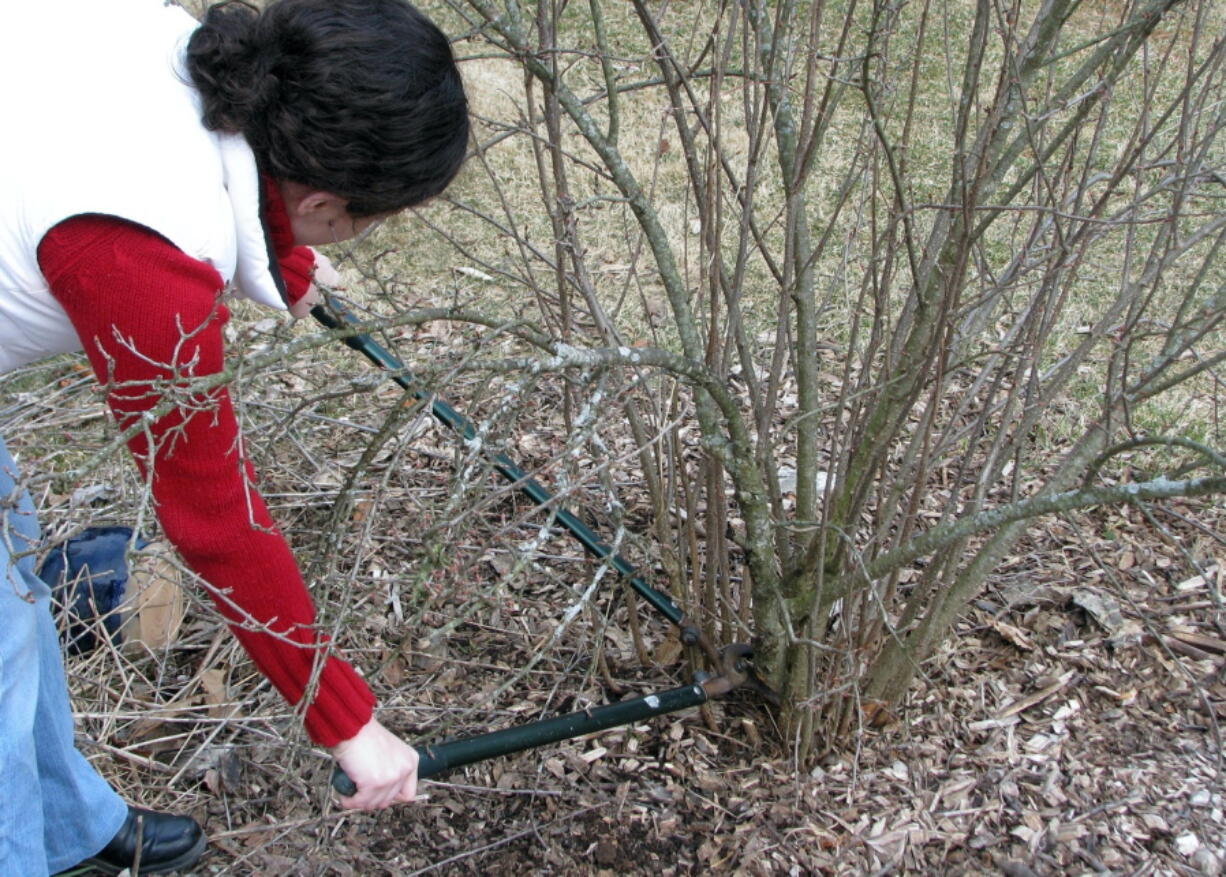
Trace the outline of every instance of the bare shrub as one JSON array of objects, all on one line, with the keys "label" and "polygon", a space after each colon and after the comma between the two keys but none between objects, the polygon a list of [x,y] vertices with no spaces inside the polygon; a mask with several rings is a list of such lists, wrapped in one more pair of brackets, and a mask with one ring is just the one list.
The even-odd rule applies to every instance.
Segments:
[{"label": "bare shrub", "polygon": [[487,120],[478,156],[496,198],[469,191],[455,201],[513,244],[482,268],[535,304],[534,318],[560,341],[533,368],[570,370],[566,411],[577,409],[594,370],[620,368],[621,412],[633,433],[669,585],[718,638],[757,637],[757,663],[788,704],[788,727],[809,753],[890,706],[1036,517],[1108,505],[1211,495],[1226,488],[1217,426],[1226,298],[1222,7],[1216,3],[1132,2],[1107,6],[1060,0],[1038,4],[748,3],[516,4],[453,0],[447,6],[469,26],[475,54],[504,58],[523,72],[517,120]]}]

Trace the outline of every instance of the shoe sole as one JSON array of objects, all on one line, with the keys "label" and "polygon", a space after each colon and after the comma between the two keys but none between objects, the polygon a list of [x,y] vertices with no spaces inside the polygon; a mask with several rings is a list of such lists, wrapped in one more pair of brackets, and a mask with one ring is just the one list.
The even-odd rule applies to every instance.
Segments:
[{"label": "shoe sole", "polygon": [[[152,875],[168,873],[194,865],[202,857],[207,845],[207,840],[202,833],[196,843],[188,850],[174,859],[154,866],[141,865],[137,874],[142,875],[147,874]],[[129,870],[130,866],[120,867],[91,858],[81,863],[80,867],[87,867],[113,877]]]}]

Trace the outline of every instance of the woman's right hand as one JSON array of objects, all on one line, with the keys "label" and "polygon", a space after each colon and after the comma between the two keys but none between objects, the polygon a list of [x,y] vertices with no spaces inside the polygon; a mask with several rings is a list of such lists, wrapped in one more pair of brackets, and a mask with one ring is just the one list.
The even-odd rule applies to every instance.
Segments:
[{"label": "woman's right hand", "polygon": [[358,791],[352,796],[339,798],[342,806],[349,809],[368,810],[384,809],[398,803],[412,802],[416,798],[418,756],[417,751],[372,718],[355,736],[336,745],[331,751],[339,765],[356,785]]},{"label": "woman's right hand", "polygon": [[289,306],[289,312],[296,319],[301,319],[309,314],[314,305],[324,302],[324,292],[338,289],[343,281],[340,274],[326,255],[311,249],[314,259],[311,284],[302,296]]}]

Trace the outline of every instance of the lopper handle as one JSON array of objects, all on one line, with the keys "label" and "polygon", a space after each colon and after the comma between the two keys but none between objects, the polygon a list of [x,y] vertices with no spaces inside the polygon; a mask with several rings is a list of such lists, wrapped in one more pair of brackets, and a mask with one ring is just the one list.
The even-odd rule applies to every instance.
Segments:
[{"label": "lopper handle", "polygon": [[[689,708],[706,702],[711,695],[703,685],[691,684],[597,707],[589,708],[527,724],[451,741],[415,747],[419,757],[417,776],[423,779],[472,763],[561,741]],[[358,789],[338,764],[334,769],[331,780],[333,788],[344,797],[351,797]]]},{"label": "lopper handle", "polygon": [[343,797],[351,797],[357,793],[357,786],[340,765],[335,765],[331,777],[331,785],[336,792]]}]

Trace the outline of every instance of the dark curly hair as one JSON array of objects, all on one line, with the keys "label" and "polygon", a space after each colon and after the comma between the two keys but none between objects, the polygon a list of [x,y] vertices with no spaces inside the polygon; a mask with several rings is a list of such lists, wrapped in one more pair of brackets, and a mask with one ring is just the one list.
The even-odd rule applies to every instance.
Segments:
[{"label": "dark curly hair", "polygon": [[417,205],[442,192],[458,172],[466,153],[469,127],[467,103],[462,82],[447,38],[429,19],[404,0],[277,0],[261,11],[243,1],[231,0],[211,7],[187,44],[187,69],[203,100],[202,120],[207,129],[242,133],[251,145],[263,171],[278,179],[297,182],[342,196],[352,216],[364,217]]}]

